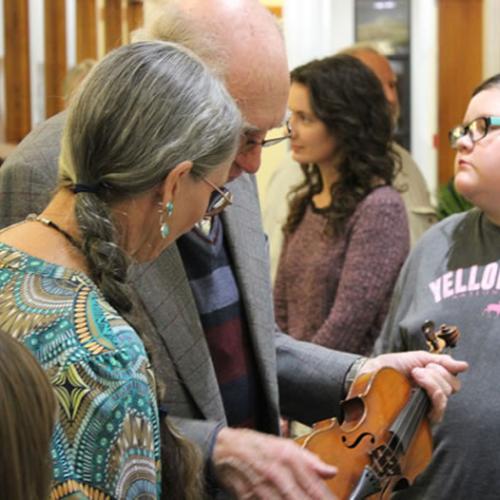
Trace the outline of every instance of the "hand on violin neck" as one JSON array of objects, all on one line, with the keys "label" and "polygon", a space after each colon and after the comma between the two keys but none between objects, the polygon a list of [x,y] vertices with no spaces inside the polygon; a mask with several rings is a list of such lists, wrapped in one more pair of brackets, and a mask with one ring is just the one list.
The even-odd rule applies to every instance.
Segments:
[{"label": "hand on violin neck", "polygon": [[442,420],[449,396],[461,389],[457,375],[467,370],[468,366],[467,362],[455,360],[450,355],[434,354],[423,351],[412,351],[404,353],[396,353],[384,354],[367,360],[360,369],[358,375],[375,371],[385,366],[391,367],[403,373],[414,380],[416,384],[423,388],[429,396],[432,405],[429,417],[432,422],[438,422]]},{"label": "hand on violin neck", "polygon": [[298,500],[309,499],[313,500],[334,499],[333,494],[328,490],[324,481],[333,477],[337,472],[336,468],[324,463],[314,454],[302,448],[291,440],[263,434],[251,430],[224,428],[218,434],[212,458],[215,472],[220,484],[239,499],[283,499]]}]

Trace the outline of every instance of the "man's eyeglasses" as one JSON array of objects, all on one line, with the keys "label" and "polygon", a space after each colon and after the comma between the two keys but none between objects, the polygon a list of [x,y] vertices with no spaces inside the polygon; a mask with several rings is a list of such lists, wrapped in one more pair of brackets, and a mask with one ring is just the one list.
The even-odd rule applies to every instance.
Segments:
[{"label": "man's eyeglasses", "polygon": [[488,133],[492,125],[493,126],[500,126],[500,117],[479,117],[467,124],[456,126],[449,131],[449,141],[452,148],[458,148],[458,141],[463,137],[467,135],[473,144],[485,137]]},{"label": "man's eyeglasses", "polygon": [[243,133],[240,147],[239,152],[246,152],[256,146],[261,146],[259,147],[265,148],[273,146],[285,140],[290,138],[290,130],[289,123],[287,120],[285,127],[285,135],[273,138],[261,140],[257,140],[249,138],[246,134]]},{"label": "man's eyeglasses", "polygon": [[211,217],[220,213],[228,206],[232,204],[233,200],[233,195],[227,188],[223,187],[220,188],[207,179],[208,178],[203,177],[202,180],[207,184],[214,190],[211,196],[205,215],[205,217]]}]

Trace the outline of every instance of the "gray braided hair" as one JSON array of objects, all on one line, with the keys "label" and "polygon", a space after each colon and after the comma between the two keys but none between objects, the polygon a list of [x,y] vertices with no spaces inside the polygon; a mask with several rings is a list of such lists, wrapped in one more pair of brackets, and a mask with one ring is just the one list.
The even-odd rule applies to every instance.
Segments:
[{"label": "gray braided hair", "polygon": [[176,44],[164,42],[138,42],[117,49],[107,55],[91,72],[71,102],[63,135],[59,167],[60,186],[70,188],[78,184],[93,185],[96,192],[81,192],[76,195],[75,212],[82,238],[82,246],[94,280],[110,303],[122,313],[128,313],[132,307],[126,281],[128,258],[117,244],[117,230],[111,217],[109,207],[111,203],[138,195],[159,184],[176,165],[186,160],[194,162],[191,175],[202,178],[235,153],[242,123],[240,113],[221,81],[212,74],[197,56]]}]

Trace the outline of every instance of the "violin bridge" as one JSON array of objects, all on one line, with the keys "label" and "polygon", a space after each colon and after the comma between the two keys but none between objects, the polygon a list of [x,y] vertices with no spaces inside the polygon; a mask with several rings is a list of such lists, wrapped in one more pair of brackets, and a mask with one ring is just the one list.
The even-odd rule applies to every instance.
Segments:
[{"label": "violin bridge", "polygon": [[394,451],[389,447],[385,445],[381,445],[371,452],[372,466],[380,480],[380,479],[395,476],[401,475],[401,470],[398,459]]}]

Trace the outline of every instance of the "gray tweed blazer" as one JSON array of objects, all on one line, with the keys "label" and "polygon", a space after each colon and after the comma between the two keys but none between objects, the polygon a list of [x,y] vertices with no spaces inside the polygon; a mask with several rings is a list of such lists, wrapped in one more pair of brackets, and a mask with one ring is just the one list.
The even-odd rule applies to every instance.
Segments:
[{"label": "gray tweed blazer", "polygon": [[[343,397],[344,375],[358,356],[336,352],[311,344],[297,341],[275,329],[273,314],[267,243],[262,227],[255,180],[253,176],[244,175],[230,184],[236,201],[222,216],[224,231],[243,301],[260,379],[264,391],[266,420],[262,431],[279,434],[279,413],[309,423],[338,414],[338,401]],[[181,431],[200,445],[207,458],[217,429],[226,424],[226,418],[212,362],[194,301],[178,250],[173,244],[155,262],[135,267],[131,272],[134,285],[152,323],[147,341],[157,378],[165,389],[159,404],[165,405]],[[64,121],[64,112],[48,120],[29,134],[0,168],[0,228],[24,219],[27,214],[41,211],[49,200],[56,184],[59,144]]]}]

